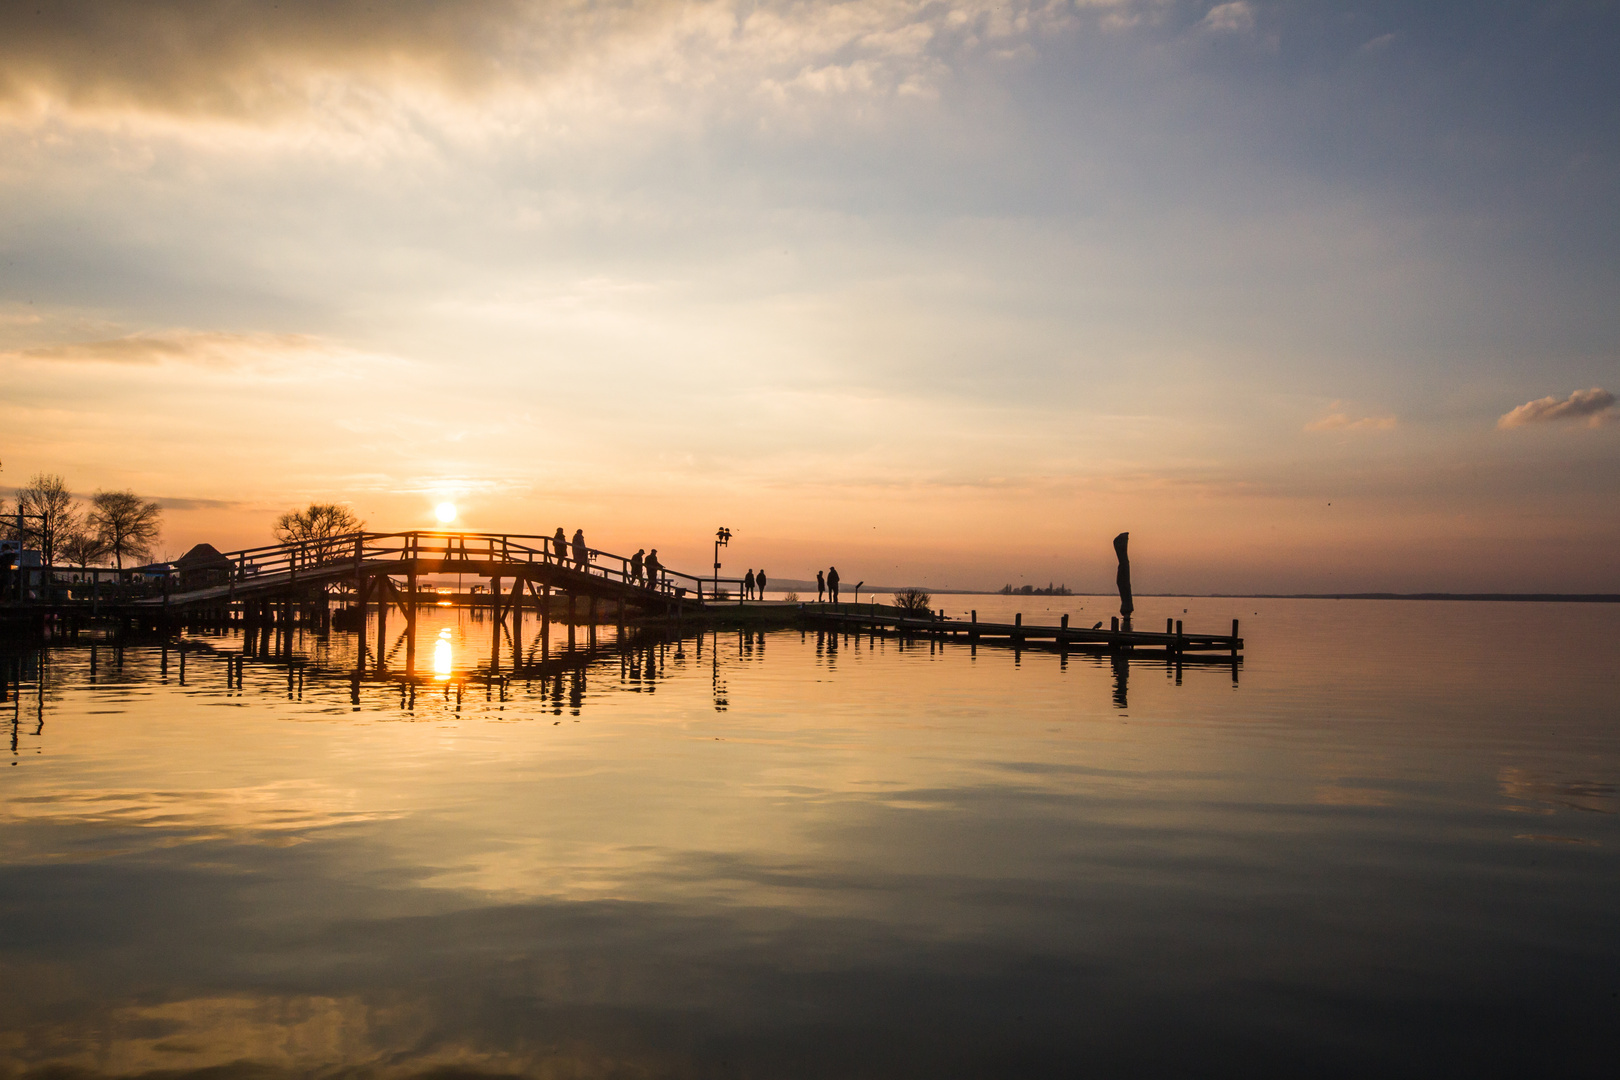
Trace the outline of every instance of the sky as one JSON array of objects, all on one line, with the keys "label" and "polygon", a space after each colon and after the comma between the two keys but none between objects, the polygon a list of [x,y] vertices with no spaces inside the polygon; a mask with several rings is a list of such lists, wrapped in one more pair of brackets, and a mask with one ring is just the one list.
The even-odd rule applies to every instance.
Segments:
[{"label": "sky", "polygon": [[1138,592],[1620,591],[1620,21],[1620,4],[908,0],[818,2],[154,2],[0,3],[0,497],[39,471],[62,474],[75,492],[130,488],[165,505],[164,553],[266,544],[277,512],[314,500],[347,502],[375,529],[432,528],[435,503],[455,501],[465,528],[550,534],[559,524],[611,552],[654,546],[672,568],[702,571],[716,526],[733,530],[726,572],[765,565],[780,580],[836,563],[844,579],[962,589],[1054,581],[1087,592],[1112,588],[1114,534],[1128,530]]}]

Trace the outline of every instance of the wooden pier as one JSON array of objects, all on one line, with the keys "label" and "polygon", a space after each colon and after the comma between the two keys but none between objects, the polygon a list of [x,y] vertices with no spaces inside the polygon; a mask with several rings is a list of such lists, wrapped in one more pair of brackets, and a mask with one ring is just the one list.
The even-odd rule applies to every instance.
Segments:
[{"label": "wooden pier", "polygon": [[1108,628],[1070,628],[1068,615],[1056,626],[1025,624],[1019,614],[1013,623],[979,622],[976,610],[968,621],[911,615],[874,603],[867,605],[806,605],[806,619],[824,626],[908,635],[935,636],[1015,644],[1034,643],[1066,650],[1172,656],[1177,658],[1221,660],[1238,657],[1243,649],[1239,620],[1234,619],[1230,636],[1185,631],[1180,620],[1167,620],[1164,632],[1122,627],[1116,616]]},{"label": "wooden pier", "polygon": [[[525,618],[538,619],[543,641],[556,621],[573,637],[575,627],[617,623],[621,635],[630,619],[666,620],[677,625],[689,614],[739,609],[742,581],[730,578],[701,577],[661,567],[655,581],[636,576],[629,557],[589,548],[581,559],[549,535],[410,531],[395,533],[362,532],[223,553],[213,566],[197,573],[168,570],[160,574],[64,567],[12,569],[1,584],[0,621],[38,637],[67,635],[93,621],[167,632],[182,627],[239,627],[259,636],[306,628],[375,630],[375,651],[362,633],[360,667],[389,668],[388,615],[396,610],[405,623],[406,670],[414,669],[417,611],[440,603],[440,593],[422,579],[455,574],[484,580],[478,592],[455,592],[453,602],[472,603],[491,614],[493,644],[498,653],[504,626],[517,641]],[[1230,635],[1186,632],[1179,621],[1167,620],[1163,633],[1113,621],[1109,628],[1070,628],[1067,615],[1058,626],[984,622],[908,613],[880,604],[773,604],[789,623],[799,620],[821,628],[943,637],[1116,654],[1162,655],[1182,660],[1238,658],[1244,646],[1236,619]]]}]

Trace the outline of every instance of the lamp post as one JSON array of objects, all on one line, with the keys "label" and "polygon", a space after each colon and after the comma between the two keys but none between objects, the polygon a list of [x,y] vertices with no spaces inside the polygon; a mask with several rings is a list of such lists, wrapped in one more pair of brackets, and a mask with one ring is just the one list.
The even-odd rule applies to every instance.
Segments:
[{"label": "lamp post", "polygon": [[721,567],[721,563],[719,559],[719,549],[724,546],[728,546],[732,533],[728,528],[720,527],[717,531],[715,540],[713,570],[714,570],[713,592],[718,598],[718,572]]}]

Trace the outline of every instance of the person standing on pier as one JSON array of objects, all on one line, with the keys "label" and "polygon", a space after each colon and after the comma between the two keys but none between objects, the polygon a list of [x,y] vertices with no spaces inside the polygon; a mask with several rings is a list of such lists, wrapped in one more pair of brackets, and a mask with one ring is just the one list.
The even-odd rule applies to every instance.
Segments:
[{"label": "person standing on pier", "polygon": [[577,529],[572,539],[573,557],[578,569],[584,573],[589,573],[589,555],[582,529]]},{"label": "person standing on pier", "polygon": [[568,555],[568,544],[564,529],[559,525],[552,539],[553,554],[559,564],[566,563]]},{"label": "person standing on pier", "polygon": [[643,576],[645,549],[639,549],[631,558],[629,564],[630,583],[639,584]]},{"label": "person standing on pier", "polygon": [[839,584],[840,580],[838,572],[835,567],[830,567],[827,573],[826,582],[830,601],[836,604],[839,600]]},{"label": "person standing on pier", "polygon": [[755,588],[755,576],[753,570],[749,569],[745,577],[743,585],[744,599],[753,599]]},{"label": "person standing on pier", "polygon": [[654,590],[658,589],[660,576],[662,569],[661,564],[658,558],[657,549],[652,549],[645,558],[645,565],[648,587]]},{"label": "person standing on pier", "polygon": [[816,576],[816,581],[818,593],[818,603],[823,602],[825,597],[826,584],[823,571],[818,570]]},{"label": "person standing on pier", "polygon": [[761,568],[756,575],[756,597],[760,600],[764,600],[767,581],[765,569]]}]

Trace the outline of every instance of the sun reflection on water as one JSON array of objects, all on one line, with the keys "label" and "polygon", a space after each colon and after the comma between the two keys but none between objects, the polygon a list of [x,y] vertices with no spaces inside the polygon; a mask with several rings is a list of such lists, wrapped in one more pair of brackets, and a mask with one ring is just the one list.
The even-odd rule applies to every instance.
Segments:
[{"label": "sun reflection on water", "polygon": [[433,668],[436,681],[447,681],[452,673],[453,654],[451,640],[451,632],[449,628],[442,628],[434,647]]}]

